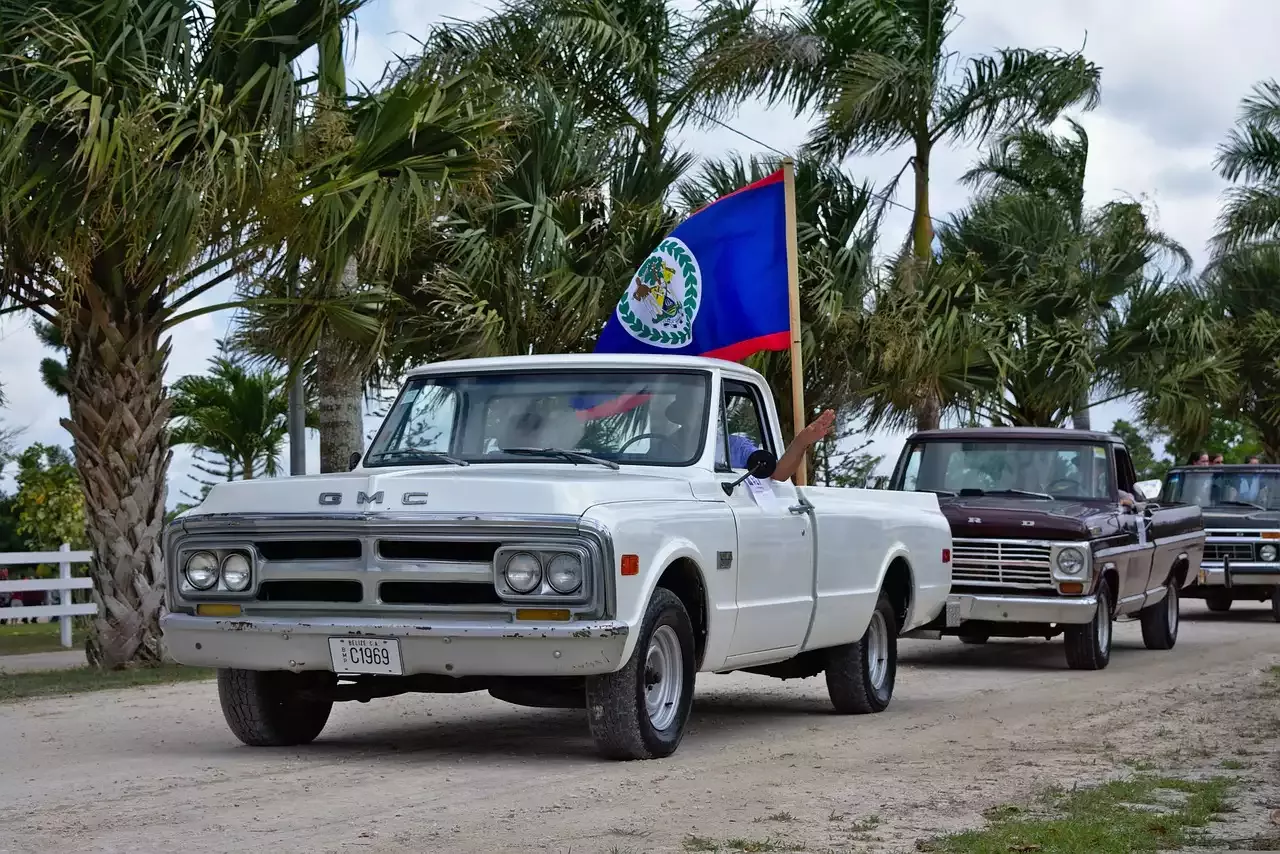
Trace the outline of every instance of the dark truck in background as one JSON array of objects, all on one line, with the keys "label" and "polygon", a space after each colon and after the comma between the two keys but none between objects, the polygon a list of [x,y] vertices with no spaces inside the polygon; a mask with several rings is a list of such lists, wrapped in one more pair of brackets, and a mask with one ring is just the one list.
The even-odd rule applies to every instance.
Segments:
[{"label": "dark truck in background", "polygon": [[1236,600],[1271,602],[1272,617],[1280,623],[1280,465],[1254,464],[1174,467],[1166,476],[1162,500],[1166,502],[1193,503],[1201,507],[1206,531],[1205,555],[1200,568],[1184,592],[1185,597],[1204,599],[1210,611],[1226,612]]},{"label": "dark truck in background", "polygon": [[915,634],[924,637],[955,635],[967,643],[982,644],[992,637],[1064,637],[1067,664],[1074,669],[1102,669],[1110,662],[1113,619],[1139,619],[1147,649],[1172,649],[1178,636],[1180,592],[1199,573],[1205,538],[1200,507],[1193,503],[1158,503],[1161,481],[1139,482],[1124,442],[1112,434],[1064,429],[996,427],[921,431],[909,437],[891,478],[889,489],[934,492],[953,534],[952,587],[942,616]]}]

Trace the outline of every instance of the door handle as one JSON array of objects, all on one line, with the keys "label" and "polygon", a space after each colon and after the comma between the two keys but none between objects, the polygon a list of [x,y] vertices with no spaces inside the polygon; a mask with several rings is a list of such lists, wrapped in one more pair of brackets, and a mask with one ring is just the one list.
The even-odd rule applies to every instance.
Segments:
[{"label": "door handle", "polygon": [[799,504],[788,507],[789,512],[794,515],[801,515],[806,514],[809,510],[809,506],[804,504]]}]

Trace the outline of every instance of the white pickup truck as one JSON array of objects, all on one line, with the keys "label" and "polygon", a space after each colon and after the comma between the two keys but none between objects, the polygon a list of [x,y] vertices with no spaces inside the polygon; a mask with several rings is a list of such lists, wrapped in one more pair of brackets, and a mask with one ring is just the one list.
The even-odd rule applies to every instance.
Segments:
[{"label": "white pickup truck", "polygon": [[[223,714],[236,737],[250,745],[297,745],[318,737],[335,701],[369,699],[411,692],[485,692],[524,706],[584,709],[598,749],[609,758],[653,758],[671,755],[682,739],[691,710],[695,673],[743,670],[783,678],[825,676],[831,701],[841,713],[880,712],[888,706],[895,683],[897,637],[938,617],[949,589],[951,536],[934,494],[796,486],[770,477],[783,446],[772,396],[762,376],[734,362],[677,356],[569,355],[470,360],[437,364],[412,373],[367,453],[346,473],[218,484],[203,503],[174,521],[165,536],[169,609],[162,622],[168,652],[183,664],[216,667]],[[743,437],[759,449],[742,465]]]}]

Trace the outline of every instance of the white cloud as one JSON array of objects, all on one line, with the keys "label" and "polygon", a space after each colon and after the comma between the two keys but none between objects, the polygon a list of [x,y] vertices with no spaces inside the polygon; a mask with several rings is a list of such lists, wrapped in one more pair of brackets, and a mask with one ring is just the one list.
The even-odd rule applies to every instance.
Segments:
[{"label": "white cloud", "polygon": [[[1088,57],[1103,66],[1103,98],[1099,109],[1082,117],[1092,143],[1086,189],[1091,205],[1119,197],[1142,198],[1156,206],[1160,225],[1203,261],[1223,184],[1212,172],[1213,151],[1233,122],[1239,100],[1254,82],[1274,75],[1274,34],[1280,31],[1280,4],[1259,0],[1225,0],[1212,4],[1190,0],[1038,0],[959,0],[962,20],[950,44],[962,57],[1007,46],[1076,48],[1085,42]],[[475,19],[500,3],[494,0],[380,0],[362,10],[350,68],[353,80],[371,83],[396,53],[410,53],[432,25],[448,18]],[[66,404],[42,387],[37,364],[46,354],[24,321],[9,319],[0,324],[0,375],[8,401],[5,422],[27,427],[23,440],[69,444],[69,435],[57,424]],[[727,123],[765,143],[784,150],[794,149],[806,136],[807,124],[784,109],[748,102]],[[224,312],[191,322],[175,334],[169,378],[201,370],[231,318]],[[933,214],[940,219],[962,207],[968,194],[954,182],[976,156],[972,148],[935,151],[931,186]],[[724,128],[685,131],[681,137],[685,147],[707,158],[759,150],[757,146]],[[903,166],[906,150],[849,160],[845,167],[882,185]],[[181,448],[175,454],[169,503],[178,501],[192,460]],[[1094,409],[1094,423],[1102,428],[1133,413],[1124,403],[1111,403]],[[886,248],[906,234],[910,214],[899,208],[886,221]],[[877,433],[873,451],[895,458],[901,437]],[[309,461],[314,471],[317,452],[314,434],[309,441]],[[898,200],[909,202],[909,185],[902,185]],[[680,7],[692,8],[697,0],[680,0]],[[795,4],[774,0],[774,8]],[[210,302],[225,295],[207,295]]]}]

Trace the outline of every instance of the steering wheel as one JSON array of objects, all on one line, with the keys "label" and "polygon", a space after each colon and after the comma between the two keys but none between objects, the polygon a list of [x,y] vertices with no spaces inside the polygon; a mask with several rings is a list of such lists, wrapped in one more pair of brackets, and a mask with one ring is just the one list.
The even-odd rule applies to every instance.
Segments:
[{"label": "steering wheel", "polygon": [[1051,494],[1056,492],[1065,490],[1055,490],[1055,486],[1059,484],[1064,484],[1065,488],[1073,488],[1078,491],[1081,486],[1080,482],[1077,478],[1063,477],[1050,482],[1046,487],[1045,491]]},{"label": "steering wheel", "polygon": [[666,434],[654,432],[649,432],[636,435],[628,440],[615,452],[619,454],[625,453],[630,446],[644,439],[648,439],[655,440],[663,444],[672,451],[671,457],[674,459],[681,457],[681,452],[678,446]]}]

